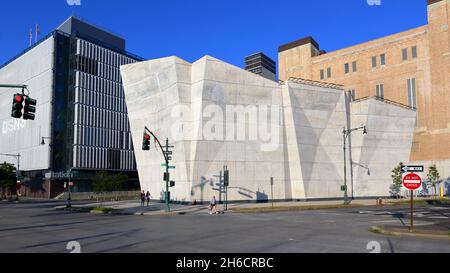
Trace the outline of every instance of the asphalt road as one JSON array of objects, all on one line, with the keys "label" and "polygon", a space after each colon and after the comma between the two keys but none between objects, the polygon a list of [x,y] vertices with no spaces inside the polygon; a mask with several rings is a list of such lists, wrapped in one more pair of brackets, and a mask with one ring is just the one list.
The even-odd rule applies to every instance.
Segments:
[{"label": "asphalt road", "polygon": [[[428,252],[441,252],[450,253],[450,240],[407,237],[390,237],[369,233],[369,226],[407,222],[407,207],[321,210],[259,214],[239,214],[209,215],[205,213],[169,216],[103,215],[57,211],[53,208],[64,203],[50,202],[27,202],[19,204],[0,202],[0,253],[68,253],[67,244],[72,241],[78,242],[83,253],[207,253],[349,253],[367,253],[374,249],[368,246],[379,244],[381,253]],[[450,216],[450,208],[441,208],[419,207],[416,221],[418,225],[433,221],[447,221]]]}]

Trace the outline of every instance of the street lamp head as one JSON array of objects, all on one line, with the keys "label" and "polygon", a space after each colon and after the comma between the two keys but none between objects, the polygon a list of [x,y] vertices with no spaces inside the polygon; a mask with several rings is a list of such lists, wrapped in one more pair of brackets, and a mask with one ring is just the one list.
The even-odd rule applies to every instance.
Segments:
[{"label": "street lamp head", "polygon": [[363,130],[363,134],[364,136],[368,134],[366,126],[364,126]]}]

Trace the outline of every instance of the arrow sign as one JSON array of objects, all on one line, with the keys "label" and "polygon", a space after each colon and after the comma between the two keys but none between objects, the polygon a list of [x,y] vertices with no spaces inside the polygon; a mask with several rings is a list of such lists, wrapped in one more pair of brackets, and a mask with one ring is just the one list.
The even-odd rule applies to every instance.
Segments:
[{"label": "arrow sign", "polygon": [[417,172],[424,172],[424,166],[404,166],[402,169],[402,171],[403,173],[414,172],[412,173]]}]

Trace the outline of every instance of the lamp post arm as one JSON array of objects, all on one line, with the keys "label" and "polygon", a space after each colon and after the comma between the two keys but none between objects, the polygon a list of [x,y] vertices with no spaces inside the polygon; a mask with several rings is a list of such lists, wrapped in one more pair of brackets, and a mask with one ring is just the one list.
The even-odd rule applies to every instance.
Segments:
[{"label": "lamp post arm", "polygon": [[166,162],[168,162],[168,160],[167,156],[164,152],[164,149],[159,140],[154,134],[152,131],[151,131],[146,127],[145,126],[145,130],[152,135],[157,142],[160,147]]},{"label": "lamp post arm", "polygon": [[352,161],[352,164],[355,165],[356,165],[365,169],[369,170],[369,168],[363,165],[356,162]]},{"label": "lamp post arm", "polygon": [[350,129],[344,130],[344,134],[347,136],[353,132],[356,131],[360,130],[365,129],[365,126],[361,126],[361,127]]}]

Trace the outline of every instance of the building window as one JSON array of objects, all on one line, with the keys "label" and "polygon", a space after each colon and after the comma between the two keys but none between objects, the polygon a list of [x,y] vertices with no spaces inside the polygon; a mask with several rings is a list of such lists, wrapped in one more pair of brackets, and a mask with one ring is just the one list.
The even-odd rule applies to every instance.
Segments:
[{"label": "building window", "polygon": [[377,66],[377,60],[376,56],[373,56],[372,59],[372,68],[376,68]]},{"label": "building window", "polygon": [[358,62],[354,61],[352,63],[352,68],[353,72],[357,72],[357,63]]},{"label": "building window", "polygon": [[349,63],[345,63],[345,74],[348,74],[350,71]]},{"label": "building window", "polygon": [[320,69],[320,79],[323,80],[324,80],[325,76],[325,73],[323,68],[321,71]]},{"label": "building window", "polygon": [[376,96],[379,98],[384,99],[384,86],[383,84],[379,84],[377,85],[376,86]]},{"label": "building window", "polygon": [[350,91],[349,89],[350,101],[355,101],[356,99],[356,93],[355,89],[351,89]]},{"label": "building window", "polygon": [[380,57],[380,62],[381,66],[384,66],[386,63],[386,58],[385,54],[381,54]]},{"label": "building window", "polygon": [[402,49],[402,59],[403,61],[407,61],[408,57],[408,53],[406,48],[404,49]]},{"label": "building window", "polygon": [[412,57],[413,59],[417,58],[417,46],[413,46],[412,49]]},{"label": "building window", "polygon": [[332,77],[331,68],[328,68],[327,71],[327,77],[330,78]]},{"label": "building window", "polygon": [[416,87],[416,79],[414,78],[409,78],[411,79],[407,79],[407,83],[408,101],[408,105],[411,107],[416,109],[417,107]]}]

